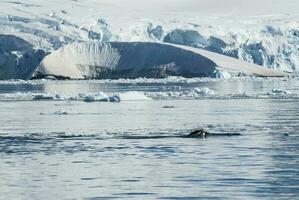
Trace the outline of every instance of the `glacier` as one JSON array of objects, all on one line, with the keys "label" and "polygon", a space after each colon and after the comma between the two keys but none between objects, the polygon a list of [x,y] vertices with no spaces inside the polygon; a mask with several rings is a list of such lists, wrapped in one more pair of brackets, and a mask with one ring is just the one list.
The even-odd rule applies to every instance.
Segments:
[{"label": "glacier", "polygon": [[22,39],[12,35],[4,35],[0,34],[0,79],[26,79],[31,78],[35,70],[45,56],[46,52],[42,50],[37,49],[33,49],[32,45]]},{"label": "glacier", "polygon": [[[190,0],[186,3],[176,0],[154,0],[150,2],[133,0],[116,0],[112,1],[102,0],[96,2],[92,0],[78,1],[57,1],[29,0],[25,2],[20,0],[13,1],[0,1],[0,35],[11,35],[19,38],[30,45],[27,50],[7,51],[1,49],[1,63],[3,68],[5,59],[6,68],[0,75],[0,79],[21,78],[28,80],[36,67],[37,63],[48,52],[54,52],[63,47],[73,43],[106,42],[136,42],[169,43],[187,46],[214,52],[273,69],[284,71],[290,73],[299,73],[299,18],[297,12],[298,4],[295,0],[277,1],[274,6],[270,0],[245,2],[240,7],[240,2],[236,0],[224,0],[216,4],[212,1],[202,0]],[[217,76],[229,77],[229,74],[222,73]],[[37,60],[25,60],[26,57]],[[24,65],[29,68],[25,70]],[[18,65],[14,63],[23,63]],[[271,8],[267,5],[271,4]]]}]

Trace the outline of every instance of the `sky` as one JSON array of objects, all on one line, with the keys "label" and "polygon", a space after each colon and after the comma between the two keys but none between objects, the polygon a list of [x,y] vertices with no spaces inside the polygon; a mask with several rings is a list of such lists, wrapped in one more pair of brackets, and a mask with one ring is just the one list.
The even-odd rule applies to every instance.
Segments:
[{"label": "sky", "polygon": [[292,14],[297,14],[299,9],[299,0],[95,0],[95,1],[103,3],[119,5],[123,6],[142,10],[163,11],[167,10],[177,12],[190,12],[195,13],[198,15],[202,14],[215,15],[239,15],[243,16],[260,15]]},{"label": "sky", "polygon": [[[158,16],[175,18],[176,14],[182,14],[194,16],[249,16],[272,15],[287,14],[294,15],[299,15],[299,0],[46,0],[26,0],[4,1],[0,0],[0,14],[8,14],[12,11],[14,12],[18,10],[31,10],[32,14],[43,12],[48,12],[51,10],[66,9],[81,17],[90,14],[90,9],[91,9],[104,17],[134,17],[138,18],[143,17],[149,18]],[[35,7],[27,6],[29,5],[39,5]]]}]

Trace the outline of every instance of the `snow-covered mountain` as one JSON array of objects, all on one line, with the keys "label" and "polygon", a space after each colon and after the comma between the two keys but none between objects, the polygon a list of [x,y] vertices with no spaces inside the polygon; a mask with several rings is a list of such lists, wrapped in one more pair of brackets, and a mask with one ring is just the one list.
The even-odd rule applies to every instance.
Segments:
[{"label": "snow-covered mountain", "polygon": [[75,42],[89,41],[158,42],[164,42],[185,45],[204,49],[275,69],[280,69],[286,71],[299,71],[299,17],[296,13],[299,7],[297,0],[254,0],[250,1],[236,0],[153,0],[149,1],[141,0],[53,0],[46,1],[42,0],[18,0],[8,1],[0,1],[0,33],[14,35],[23,39],[35,47],[48,51],[56,50],[65,45]]}]

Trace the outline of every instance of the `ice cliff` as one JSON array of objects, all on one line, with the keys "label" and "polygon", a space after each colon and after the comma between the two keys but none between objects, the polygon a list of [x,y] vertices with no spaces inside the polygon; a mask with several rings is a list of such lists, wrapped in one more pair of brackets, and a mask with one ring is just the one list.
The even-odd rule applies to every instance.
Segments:
[{"label": "ice cliff", "polygon": [[0,35],[0,79],[26,79],[31,78],[35,70],[42,60],[46,54],[43,50],[37,50],[33,49],[32,45],[22,39],[15,36],[9,35]]}]

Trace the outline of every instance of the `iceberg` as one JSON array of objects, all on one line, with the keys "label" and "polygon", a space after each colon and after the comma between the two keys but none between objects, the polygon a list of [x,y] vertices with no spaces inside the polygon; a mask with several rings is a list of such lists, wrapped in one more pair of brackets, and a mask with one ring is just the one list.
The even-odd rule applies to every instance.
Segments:
[{"label": "iceberg", "polygon": [[169,76],[198,77],[218,77],[220,73],[225,74],[230,74],[234,76],[243,75],[267,77],[274,77],[285,76],[286,73],[249,63],[226,56],[196,48],[172,44],[163,43],[141,42],[80,42],[64,46],[51,54],[45,57],[36,70],[35,75],[39,76],[53,76],[66,77],[74,79],[125,78],[136,78],[140,77],[155,78],[163,78]]}]

